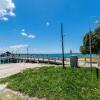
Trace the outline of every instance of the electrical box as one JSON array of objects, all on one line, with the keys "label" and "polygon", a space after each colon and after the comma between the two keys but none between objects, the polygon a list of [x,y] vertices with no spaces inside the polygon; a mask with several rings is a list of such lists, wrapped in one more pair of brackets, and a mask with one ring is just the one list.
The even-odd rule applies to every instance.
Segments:
[{"label": "electrical box", "polygon": [[73,55],[71,56],[70,57],[70,66],[73,67],[78,67],[78,57]]}]

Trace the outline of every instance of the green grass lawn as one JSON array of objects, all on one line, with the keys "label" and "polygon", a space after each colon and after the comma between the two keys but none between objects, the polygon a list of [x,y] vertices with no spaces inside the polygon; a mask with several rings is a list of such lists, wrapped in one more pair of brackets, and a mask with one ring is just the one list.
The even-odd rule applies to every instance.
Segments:
[{"label": "green grass lawn", "polygon": [[92,78],[91,75],[91,69],[89,68],[68,68],[64,69],[60,67],[42,67],[44,68],[36,69],[29,69],[25,70],[22,72],[7,78],[1,80],[0,82],[3,83],[8,83],[8,88],[13,89],[11,90],[19,91],[25,94],[28,94],[31,98],[31,96],[34,97],[45,98],[48,100],[100,100],[100,80],[99,78],[97,82],[95,71],[95,67],[92,72]]}]

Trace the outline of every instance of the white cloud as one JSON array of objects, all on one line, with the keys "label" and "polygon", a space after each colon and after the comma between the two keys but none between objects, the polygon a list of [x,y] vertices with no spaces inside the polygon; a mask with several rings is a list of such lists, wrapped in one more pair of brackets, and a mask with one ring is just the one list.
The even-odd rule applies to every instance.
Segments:
[{"label": "white cloud", "polygon": [[15,53],[26,53],[26,48],[28,48],[30,46],[26,44],[17,44],[19,45],[14,45],[6,47],[4,47],[0,48],[0,54],[3,53],[7,52],[7,51]]},{"label": "white cloud", "polygon": [[1,17],[1,20],[8,21],[8,18],[7,17],[3,17],[2,19]]},{"label": "white cloud", "polygon": [[35,35],[28,35],[28,38],[35,38]]},{"label": "white cloud", "polygon": [[29,46],[27,45],[20,44],[20,45],[9,46],[11,47],[9,48],[15,49],[26,48]]},{"label": "white cloud", "polygon": [[8,16],[15,16],[15,14],[13,10],[14,10],[15,6],[14,2],[12,1],[14,0],[0,0],[0,20],[8,21],[6,20],[8,20]]},{"label": "white cloud", "polygon": [[100,21],[99,20],[95,20],[97,21],[94,23],[99,24],[100,24]]},{"label": "white cloud", "polygon": [[10,11],[9,14],[9,16],[15,16],[15,13],[12,11]]},{"label": "white cloud", "polygon": [[28,36],[28,34],[24,32],[21,32],[21,35],[24,36]]},{"label": "white cloud", "polygon": [[23,32],[26,30],[24,29],[20,30]]},{"label": "white cloud", "polygon": [[32,34],[29,34],[25,32],[25,29],[22,29],[21,31],[21,35],[31,39],[34,39],[36,36]]},{"label": "white cloud", "polygon": [[46,25],[47,27],[50,26],[50,22],[46,22]]}]

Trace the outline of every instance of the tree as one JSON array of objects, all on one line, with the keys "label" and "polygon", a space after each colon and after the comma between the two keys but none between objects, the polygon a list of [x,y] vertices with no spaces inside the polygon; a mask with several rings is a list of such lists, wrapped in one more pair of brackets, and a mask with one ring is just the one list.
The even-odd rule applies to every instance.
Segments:
[{"label": "tree", "polygon": [[80,46],[80,52],[84,54],[89,54],[89,34],[91,34],[92,44],[92,53],[95,54],[100,53],[100,27],[96,28],[94,31],[94,32],[89,33],[91,32],[86,33],[83,39],[83,44],[84,45]]}]

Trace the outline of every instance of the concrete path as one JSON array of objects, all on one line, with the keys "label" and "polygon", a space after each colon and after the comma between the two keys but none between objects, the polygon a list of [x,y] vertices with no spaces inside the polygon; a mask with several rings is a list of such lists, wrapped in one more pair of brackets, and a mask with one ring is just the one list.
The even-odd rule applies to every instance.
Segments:
[{"label": "concrete path", "polygon": [[0,100],[45,100],[47,99],[43,98],[40,99],[36,97],[30,97],[27,95],[22,94],[22,93],[14,91],[10,89],[6,88],[6,85],[0,85]]},{"label": "concrete path", "polygon": [[[78,62],[79,66],[86,67],[90,67],[90,63],[79,62],[79,64]],[[92,63],[92,67],[97,67],[97,64],[96,63]]]},{"label": "concrete path", "polygon": [[[9,76],[17,73],[22,71],[23,70],[27,68],[33,68],[46,66],[50,66],[51,65],[44,64],[32,63],[34,64],[30,63],[14,63],[12,64],[0,64],[0,78],[8,77]],[[90,67],[90,64],[88,63],[85,64],[81,62],[79,62],[79,66],[86,67]],[[97,64],[93,64],[93,67],[97,67]],[[70,64],[68,61],[67,65],[69,66]]]},{"label": "concrete path", "polygon": [[25,63],[15,63],[17,64],[13,63],[15,64],[0,64],[0,78],[8,77],[9,76],[17,73],[27,68],[32,68],[41,67],[45,65],[43,64],[39,64],[35,63],[37,64]]}]

